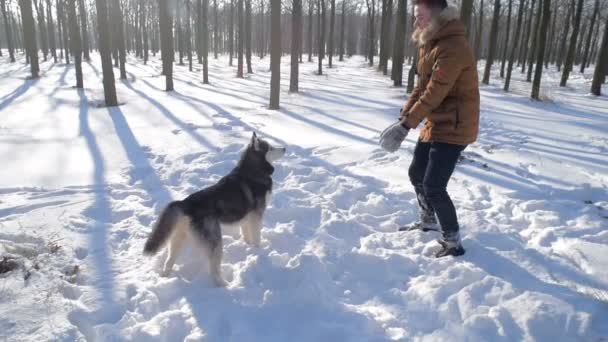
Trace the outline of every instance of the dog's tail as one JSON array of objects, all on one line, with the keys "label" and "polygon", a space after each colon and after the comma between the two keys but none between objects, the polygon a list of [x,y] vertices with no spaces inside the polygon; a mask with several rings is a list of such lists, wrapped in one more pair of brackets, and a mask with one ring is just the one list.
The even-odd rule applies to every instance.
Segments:
[{"label": "dog's tail", "polygon": [[150,235],[145,244],[143,252],[144,255],[154,255],[158,250],[162,248],[181,218],[185,215],[181,208],[182,202],[180,201],[174,201],[167,205],[163,210]]}]

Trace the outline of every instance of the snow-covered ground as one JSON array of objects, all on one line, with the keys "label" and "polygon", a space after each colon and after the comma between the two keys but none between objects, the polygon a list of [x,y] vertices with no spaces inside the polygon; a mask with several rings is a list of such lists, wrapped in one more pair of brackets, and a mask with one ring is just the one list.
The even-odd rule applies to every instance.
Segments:
[{"label": "snow-covered ground", "polygon": [[[608,337],[608,97],[587,96],[591,76],[574,73],[567,89],[555,87],[560,74],[551,69],[544,78],[543,103],[529,100],[529,84],[514,80],[515,93],[505,94],[498,79],[481,88],[482,117],[479,141],[468,147],[448,188],[458,209],[467,254],[459,258],[434,259],[431,254],[438,247],[435,233],[396,233],[395,228],[416,218],[415,196],[406,174],[418,132],[413,132],[398,153],[388,155],[377,146],[379,132],[395,120],[407,95],[357,56],[315,75],[316,63],[301,64],[300,94],[288,94],[289,58],[284,57],[280,112],[267,110],[269,82],[268,60],[254,60],[254,74],[240,80],[225,58],[210,61],[210,85],[202,85],[200,66],[191,74],[186,66],[175,66],[175,92],[166,93],[156,57],[146,66],[132,58],[127,66],[128,81],[116,83],[122,107],[102,108],[101,68],[97,54],[91,64],[84,64],[85,92],[74,90],[74,67],[43,62],[40,80],[25,80],[29,69],[22,63],[0,62],[0,256],[12,256],[23,266],[0,276],[0,341],[76,340],[109,341],[372,341],[395,340],[454,341],[599,341]],[[265,216],[262,248],[247,247],[235,229],[225,230],[223,275],[229,282],[228,288],[213,288],[196,253],[188,249],[178,260],[173,274],[165,279],[158,274],[160,258],[145,258],[140,251],[159,210],[173,198],[179,198],[213,183],[232,168],[253,131],[288,148],[288,155],[278,163],[272,205]]]}]

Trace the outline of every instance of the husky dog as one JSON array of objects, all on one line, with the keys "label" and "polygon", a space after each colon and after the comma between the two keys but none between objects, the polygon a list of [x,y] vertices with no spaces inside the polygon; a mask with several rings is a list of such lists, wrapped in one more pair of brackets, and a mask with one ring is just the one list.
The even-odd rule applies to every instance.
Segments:
[{"label": "husky dog", "polygon": [[145,244],[144,255],[153,255],[159,251],[167,241],[169,242],[168,253],[162,272],[164,276],[168,275],[186,239],[190,238],[201,246],[204,256],[209,262],[209,272],[216,286],[225,286],[226,284],[221,275],[221,264],[223,252],[221,224],[239,224],[245,242],[254,246],[259,246],[261,238],[262,218],[269,201],[269,196],[272,189],[272,176],[274,169],[271,163],[285,155],[286,148],[272,146],[266,141],[257,137],[254,131],[250,142],[237,165],[230,173],[211,186],[192,194],[180,201],[171,202],[163,211]]}]

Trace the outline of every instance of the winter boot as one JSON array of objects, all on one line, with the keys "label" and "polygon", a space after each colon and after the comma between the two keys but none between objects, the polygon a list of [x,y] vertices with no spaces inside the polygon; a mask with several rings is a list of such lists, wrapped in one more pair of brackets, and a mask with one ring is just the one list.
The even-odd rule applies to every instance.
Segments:
[{"label": "winter boot", "polygon": [[447,256],[460,256],[466,253],[461,244],[459,234],[455,233],[456,234],[444,234],[444,238],[437,241],[441,245],[441,249],[436,252],[435,255],[436,258],[439,258]]}]

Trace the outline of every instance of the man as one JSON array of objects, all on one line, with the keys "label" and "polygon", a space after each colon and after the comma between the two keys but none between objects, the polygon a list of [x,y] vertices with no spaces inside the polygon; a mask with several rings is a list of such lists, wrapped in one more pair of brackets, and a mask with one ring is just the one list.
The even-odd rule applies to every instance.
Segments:
[{"label": "man", "polygon": [[418,82],[407,103],[400,113],[400,120],[386,129],[381,136],[380,143],[384,149],[390,152],[396,151],[411,129],[415,128],[425,119],[409,170],[409,177],[417,195],[421,220],[399,229],[400,231],[423,230],[437,230],[437,218],[442,229],[441,249],[436,252],[435,257],[458,256],[466,253],[460,242],[459,227],[455,208],[447,192],[447,185],[460,155],[465,148],[476,140],[479,126],[479,93],[478,78],[475,57],[465,37],[465,27],[459,19],[459,12],[454,8],[448,7],[446,0],[415,0],[415,30],[411,38],[419,45],[417,68]]}]

